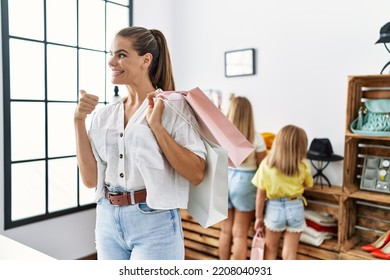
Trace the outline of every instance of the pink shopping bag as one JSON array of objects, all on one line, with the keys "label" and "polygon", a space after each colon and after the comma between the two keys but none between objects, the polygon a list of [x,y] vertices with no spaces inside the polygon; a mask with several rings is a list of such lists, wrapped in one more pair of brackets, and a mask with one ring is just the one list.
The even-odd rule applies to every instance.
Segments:
[{"label": "pink shopping bag", "polygon": [[263,260],[264,258],[265,241],[263,233],[263,229],[258,229],[256,232],[256,233],[253,238],[252,245],[251,249],[250,260]]},{"label": "pink shopping bag", "polygon": [[229,162],[229,166],[236,167],[242,163],[254,150],[254,147],[231,122],[227,118],[207,96],[198,87],[182,93],[194,112],[197,118],[202,136],[219,145],[228,151]]}]

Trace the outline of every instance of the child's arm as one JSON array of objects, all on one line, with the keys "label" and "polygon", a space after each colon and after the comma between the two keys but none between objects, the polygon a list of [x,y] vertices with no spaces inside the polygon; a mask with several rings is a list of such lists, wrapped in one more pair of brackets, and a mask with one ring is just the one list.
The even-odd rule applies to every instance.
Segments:
[{"label": "child's arm", "polygon": [[266,195],[266,191],[264,190],[259,189],[257,190],[256,201],[256,218],[254,226],[255,231],[256,230],[259,228],[263,228],[264,226],[264,208]]},{"label": "child's arm", "polygon": [[306,187],[310,188],[313,187],[313,183],[314,183],[313,177],[312,175],[310,166],[308,162],[306,160],[305,165],[305,172],[306,174],[305,179],[303,183],[303,186]]}]

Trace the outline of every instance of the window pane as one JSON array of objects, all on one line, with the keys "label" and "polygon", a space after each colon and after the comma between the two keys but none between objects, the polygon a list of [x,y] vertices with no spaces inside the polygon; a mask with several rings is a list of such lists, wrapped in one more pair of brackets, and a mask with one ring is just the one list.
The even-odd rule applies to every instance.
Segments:
[{"label": "window pane", "polygon": [[96,0],[84,0],[79,2],[79,44],[81,47],[102,50],[104,50],[105,44],[105,6],[104,8],[105,2],[104,1]]},{"label": "window pane", "polygon": [[76,155],[75,139],[73,117],[76,104],[60,103],[49,103],[48,106],[48,151],[49,157],[65,156],[70,155]]},{"label": "window pane", "polygon": [[111,46],[111,42],[115,36],[116,32],[125,27],[129,26],[129,9],[125,7],[109,3],[107,3],[107,41],[106,50],[110,50]]},{"label": "window pane", "polygon": [[76,46],[77,42],[77,4],[75,0],[60,1],[56,0],[46,0],[47,20],[47,39],[49,42],[53,42]]},{"label": "window pane", "polygon": [[35,216],[40,215],[45,213],[45,161],[39,161],[37,162],[33,162],[12,164],[12,196],[11,201],[12,207],[11,211],[12,213],[11,217],[12,221]]},{"label": "window pane", "polygon": [[105,77],[105,71],[106,66],[105,59],[105,53],[96,52],[94,51],[80,50],[79,55],[80,62],[79,70],[79,79],[80,89],[83,89],[89,93],[99,96],[99,100],[100,102],[104,101]]},{"label": "window pane", "polygon": [[8,1],[9,13],[8,17],[9,19],[9,31],[10,35],[40,40],[43,40],[44,28],[43,30],[44,19],[44,15],[43,0],[19,0],[15,1]]},{"label": "window pane", "polygon": [[41,158],[45,158],[45,108],[43,103],[21,102],[11,102],[11,149],[12,161]]},{"label": "window pane", "polygon": [[51,160],[48,162],[49,184],[49,212],[52,212],[69,208],[77,206],[77,179],[76,158],[67,158],[65,159],[61,159]]},{"label": "window pane", "polygon": [[43,100],[45,96],[44,85],[44,44],[14,39],[10,39],[10,75],[11,99],[36,99]]},{"label": "window pane", "polygon": [[77,101],[77,51],[75,48],[61,47],[53,45],[48,45],[47,50],[47,62],[48,72],[47,76],[48,90],[48,100]]}]

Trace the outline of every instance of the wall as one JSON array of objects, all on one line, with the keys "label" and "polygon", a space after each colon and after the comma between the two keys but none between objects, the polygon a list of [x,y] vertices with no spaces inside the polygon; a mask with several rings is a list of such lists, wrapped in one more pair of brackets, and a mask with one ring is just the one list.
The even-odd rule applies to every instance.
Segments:
[{"label": "wall", "polygon": [[[188,0],[186,1],[174,1],[173,46],[172,52],[177,88],[188,89],[198,86],[204,89],[219,89],[223,91],[226,101],[230,91],[248,97],[253,104],[257,130],[276,132],[283,126],[290,123],[300,126],[306,130],[310,141],[314,138],[330,138],[335,154],[343,155],[344,147],[345,118],[347,85],[347,75],[379,74],[382,68],[390,58],[383,44],[374,45],[378,38],[380,28],[389,21],[390,2],[386,0],[365,1],[361,0],[325,1],[299,0],[292,1],[284,0],[267,1],[245,0]],[[257,52],[257,74],[253,76],[229,78],[224,78],[224,51],[241,48],[255,48]],[[341,185],[343,162],[332,162],[324,172],[334,185]],[[141,1],[146,5],[155,1]]]},{"label": "wall", "polygon": [[[384,0],[345,0],[341,1],[279,0],[270,1],[258,0],[168,0],[134,0],[134,25],[161,29],[166,35],[169,43],[178,89],[188,89],[198,86],[204,89],[219,89],[223,91],[225,100],[230,92],[246,96],[251,100],[254,108],[257,130],[277,132],[284,124],[291,123],[301,126],[307,131],[310,140],[315,137],[325,137],[331,140],[335,153],[343,155],[347,80],[347,75],[378,74],[390,57],[384,46],[373,44],[379,38],[379,29],[389,20],[390,1]],[[94,230],[95,210],[91,210],[14,229],[3,231],[3,215],[0,216],[0,233],[59,259],[76,259],[94,252]],[[224,78],[224,51],[249,47],[255,48],[257,52],[257,72],[256,76]],[[335,185],[342,185],[342,162],[330,164],[325,173]],[[2,90],[1,86],[0,111],[0,147],[3,147],[3,129]],[[3,192],[0,192],[0,209],[3,209]],[[0,159],[3,163],[3,150],[0,148]],[[0,167],[0,178],[4,175]],[[0,190],[4,183],[0,180]]]}]

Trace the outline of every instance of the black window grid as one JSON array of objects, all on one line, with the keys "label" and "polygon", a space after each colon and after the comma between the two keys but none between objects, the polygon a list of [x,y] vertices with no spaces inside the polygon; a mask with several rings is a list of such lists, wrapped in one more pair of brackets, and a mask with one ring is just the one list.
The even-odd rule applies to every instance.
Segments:
[{"label": "black window grid", "polygon": [[[76,154],[54,157],[49,157],[48,152],[48,103],[70,103],[76,106],[78,101],[53,100],[49,100],[47,95],[48,91],[47,66],[47,49],[48,45],[53,45],[77,49],[77,87],[79,90],[79,54],[80,50],[96,51],[97,52],[108,54],[108,50],[102,50],[79,47],[79,24],[78,20],[79,16],[78,5],[79,0],[77,0],[77,44],[76,46],[47,41],[46,32],[46,1],[44,0],[44,26],[44,40],[38,40],[10,35],[9,30],[8,0],[1,0],[2,53],[3,71],[3,109],[4,131],[4,228],[5,230],[45,220],[94,208],[95,204],[80,205],[79,189],[80,187],[80,177],[78,171],[77,174],[77,203],[76,207],[50,212],[48,208],[49,202],[48,194],[49,182],[49,174],[48,166],[50,160],[71,158],[75,158]],[[45,83],[44,87],[45,93],[45,98],[41,100],[33,99],[11,99],[10,92],[10,48],[9,43],[10,39],[15,39],[40,43],[44,44],[44,77]],[[11,128],[12,124],[11,115],[11,102],[29,102],[34,103],[36,102],[45,104],[45,157],[25,160],[18,160],[12,161],[11,148]],[[12,199],[12,187],[11,168],[13,164],[33,162],[36,161],[45,161],[45,213],[43,214],[12,221],[12,207],[11,203]],[[105,2],[105,29],[107,18],[107,3],[128,7],[129,11],[129,26],[132,25],[133,0],[129,0],[129,4],[125,5],[119,4],[113,1],[101,0]],[[106,85],[105,83],[104,96],[104,101],[98,102],[104,105],[108,103],[107,98]],[[106,30],[104,29],[106,41],[112,39],[107,37]],[[105,56],[105,65],[107,65],[107,56]],[[79,98],[79,92],[77,92],[76,100]],[[76,170],[79,167],[75,166]]]}]

